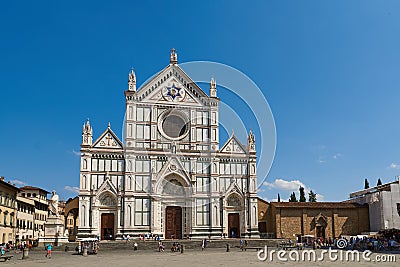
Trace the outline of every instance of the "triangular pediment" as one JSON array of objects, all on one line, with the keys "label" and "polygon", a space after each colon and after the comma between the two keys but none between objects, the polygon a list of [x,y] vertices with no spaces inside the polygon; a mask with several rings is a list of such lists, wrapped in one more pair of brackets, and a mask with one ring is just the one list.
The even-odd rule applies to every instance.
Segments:
[{"label": "triangular pediment", "polygon": [[123,145],[122,143],[111,129],[109,126],[94,143],[93,146],[95,148],[119,149],[123,149]]},{"label": "triangular pediment", "polygon": [[240,198],[243,198],[244,196],[240,188],[234,179],[232,179],[232,181],[228,188],[227,189],[224,195],[225,197],[226,198],[233,194],[237,194]]},{"label": "triangular pediment", "polygon": [[175,157],[171,157],[163,166],[156,176],[156,184],[155,188],[159,190],[164,178],[165,179],[168,176],[172,174],[177,174],[183,179],[185,183],[185,187],[189,188],[192,186],[191,181],[190,175],[188,173],[179,158]]},{"label": "triangular pediment", "polygon": [[208,102],[208,96],[185,72],[177,65],[170,65],[154,76],[140,88],[137,90],[137,97],[140,103],[157,103],[186,105],[205,106]]},{"label": "triangular pediment", "polygon": [[104,193],[107,192],[115,196],[117,195],[117,189],[113,184],[109,178],[108,175],[106,178],[100,186],[98,190],[97,191],[97,197],[98,197]]},{"label": "triangular pediment", "polygon": [[247,154],[245,148],[236,137],[233,133],[230,138],[227,141],[222,147],[220,150],[221,153],[238,154]]},{"label": "triangular pediment", "polygon": [[187,172],[184,166],[180,160],[176,157],[171,157],[163,166],[159,173],[158,172],[158,177],[163,177],[167,176],[172,173],[176,173],[179,174],[189,180],[190,180],[190,176]]}]

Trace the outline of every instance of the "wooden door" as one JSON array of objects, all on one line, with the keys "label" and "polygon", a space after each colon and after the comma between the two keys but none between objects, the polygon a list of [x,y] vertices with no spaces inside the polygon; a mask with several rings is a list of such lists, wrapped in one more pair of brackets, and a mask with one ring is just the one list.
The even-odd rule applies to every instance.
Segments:
[{"label": "wooden door", "polygon": [[182,239],[182,207],[170,206],[166,208],[165,227],[165,238],[168,239]]},{"label": "wooden door", "polygon": [[239,238],[240,236],[240,225],[239,214],[237,213],[231,213],[229,214],[228,215],[228,234],[230,238]]},{"label": "wooden door", "polygon": [[265,222],[259,222],[258,225],[258,231],[261,233],[266,233],[267,231],[267,223]]},{"label": "wooden door", "polygon": [[110,240],[114,239],[114,214],[110,213],[106,213],[101,215],[101,239],[104,240]]}]

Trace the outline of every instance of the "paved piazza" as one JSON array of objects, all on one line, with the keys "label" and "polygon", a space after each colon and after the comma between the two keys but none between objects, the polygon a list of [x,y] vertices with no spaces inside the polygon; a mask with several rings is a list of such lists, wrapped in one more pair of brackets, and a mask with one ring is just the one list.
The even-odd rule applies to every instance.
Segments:
[{"label": "paved piazza", "polygon": [[[273,262],[265,261],[259,261],[257,258],[257,252],[253,251],[241,252],[236,249],[228,253],[224,250],[220,249],[200,251],[202,250],[188,250],[183,253],[174,253],[167,251],[161,253],[154,251],[132,251],[128,250],[114,251],[101,251],[96,255],[90,255],[87,257],[70,253],[57,251],[53,252],[53,257],[50,259],[45,258],[45,251],[31,251],[29,259],[22,260],[22,254],[15,254],[12,251],[10,255],[14,255],[13,260],[0,263],[2,265],[19,265],[40,266],[113,266],[132,266],[133,263],[136,266],[161,266],[165,267],[170,266],[262,266],[291,266],[295,265],[308,266],[396,266],[395,262],[388,263],[369,262],[362,261],[358,262],[330,262],[325,256],[325,260],[321,262],[295,262],[291,261],[285,262],[279,262],[275,258]],[[376,260],[376,256],[389,255],[387,254],[375,253],[369,257]],[[400,261],[400,253],[395,253],[396,261]]]}]

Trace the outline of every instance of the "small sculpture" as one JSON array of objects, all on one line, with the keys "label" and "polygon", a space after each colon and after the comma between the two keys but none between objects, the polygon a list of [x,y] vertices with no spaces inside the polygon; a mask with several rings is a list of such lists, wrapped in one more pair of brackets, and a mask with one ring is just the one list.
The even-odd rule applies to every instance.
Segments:
[{"label": "small sculpture", "polygon": [[59,196],[55,193],[57,192],[53,190],[52,192],[52,196],[50,200],[50,206],[49,204],[50,214],[54,215],[59,216],[58,205]]}]

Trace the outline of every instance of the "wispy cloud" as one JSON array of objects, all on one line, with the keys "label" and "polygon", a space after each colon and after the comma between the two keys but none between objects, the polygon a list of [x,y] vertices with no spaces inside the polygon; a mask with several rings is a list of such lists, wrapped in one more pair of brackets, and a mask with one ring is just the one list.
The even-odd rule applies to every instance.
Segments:
[{"label": "wispy cloud", "polygon": [[341,156],[342,158],[342,154],[338,153],[337,153],[331,157],[334,159],[335,159],[335,160],[340,158]]},{"label": "wispy cloud", "polygon": [[400,164],[395,163],[391,163],[388,168],[393,169],[400,169]]},{"label": "wispy cloud", "polygon": [[79,188],[78,187],[66,186],[65,185],[64,189],[71,192],[76,193],[78,194],[79,192]]},{"label": "wispy cloud", "polygon": [[332,155],[328,155],[320,156],[317,160],[317,162],[320,164],[326,163],[332,160],[337,160],[342,157],[342,154],[341,153],[337,153]]},{"label": "wispy cloud", "polygon": [[298,190],[300,186],[306,188],[305,184],[298,180],[286,181],[288,180],[280,179],[276,179],[274,182],[270,183],[265,181],[263,184],[264,185],[270,188],[281,189],[281,190],[290,191]]},{"label": "wispy cloud", "polygon": [[10,180],[11,184],[14,184],[20,186],[24,186],[27,184],[25,182],[15,179],[14,180]]},{"label": "wispy cloud", "polygon": [[72,153],[73,154],[77,156],[81,156],[81,153],[79,151],[75,151],[73,148]]},{"label": "wispy cloud", "polygon": [[[294,180],[274,179],[276,180],[271,183],[270,183],[266,181],[262,184],[270,189],[277,189],[290,192],[295,192],[298,196],[300,186],[304,188],[305,193],[307,200],[308,198],[308,193],[312,190],[315,194],[315,190],[313,190],[298,179]],[[324,196],[320,194],[317,193],[317,201],[322,202],[320,201],[324,201]],[[286,201],[286,199],[281,197],[281,201]]]}]

